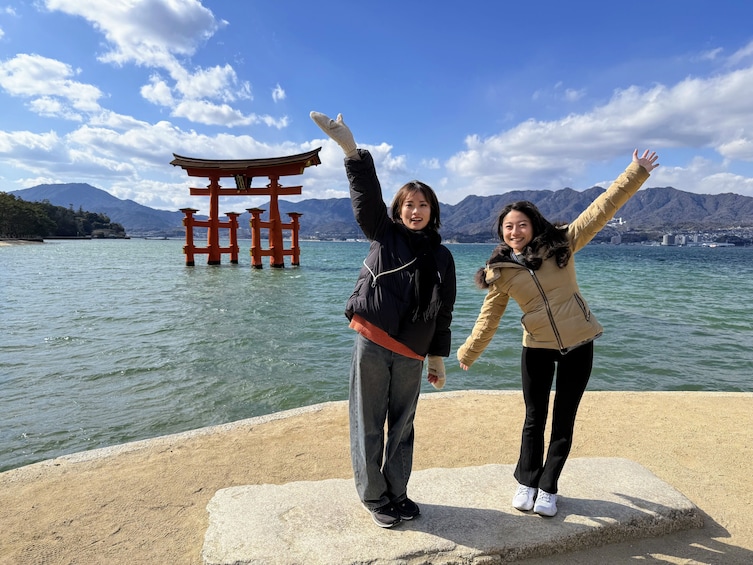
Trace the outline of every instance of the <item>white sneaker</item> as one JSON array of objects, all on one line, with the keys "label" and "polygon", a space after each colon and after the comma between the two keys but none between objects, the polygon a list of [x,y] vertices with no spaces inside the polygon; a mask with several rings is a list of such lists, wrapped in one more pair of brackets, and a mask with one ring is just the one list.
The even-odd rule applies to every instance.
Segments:
[{"label": "white sneaker", "polygon": [[556,503],[557,495],[539,489],[533,509],[535,513],[543,516],[552,517],[556,515],[557,511],[557,507]]},{"label": "white sneaker", "polygon": [[534,496],[536,492],[535,488],[519,484],[512,501],[512,506],[518,510],[523,511],[530,511],[534,506]]}]

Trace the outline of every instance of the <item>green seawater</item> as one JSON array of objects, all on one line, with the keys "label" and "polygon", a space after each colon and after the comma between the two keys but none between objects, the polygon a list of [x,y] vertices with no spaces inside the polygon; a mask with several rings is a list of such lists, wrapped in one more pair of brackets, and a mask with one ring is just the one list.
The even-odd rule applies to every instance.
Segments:
[{"label": "green seawater", "polygon": [[[205,256],[197,256],[195,267],[185,266],[181,240],[51,241],[35,245],[0,247],[0,471],[61,455],[228,422],[347,397],[349,363],[354,335],[342,313],[368,246],[365,242],[302,242],[301,266],[280,269],[250,268],[249,241],[241,241],[240,264],[205,265]],[[709,248],[590,245],[575,256],[581,290],[606,331],[596,343],[595,367],[588,390],[661,391],[753,391],[753,248]],[[453,353],[447,361],[447,390],[519,389],[520,312],[512,302],[490,347],[468,373],[459,369],[453,355],[472,328],[485,294],[473,286],[473,274],[485,261],[494,245],[449,244],[457,266],[458,294],[453,323]],[[435,391],[425,382],[423,392]]]}]

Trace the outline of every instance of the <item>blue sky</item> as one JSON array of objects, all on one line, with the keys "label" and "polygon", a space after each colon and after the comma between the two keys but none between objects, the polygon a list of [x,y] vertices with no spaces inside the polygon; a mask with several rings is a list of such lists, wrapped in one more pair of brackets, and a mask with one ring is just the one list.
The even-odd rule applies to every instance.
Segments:
[{"label": "blue sky", "polygon": [[[379,2],[272,0],[220,1],[176,0],[0,0],[0,191],[12,191],[44,183],[85,182],[123,198],[168,211],[188,206],[207,211],[209,203],[189,195],[188,187],[204,184],[169,164],[173,154],[213,159],[278,157],[322,147],[322,164],[283,182],[303,186],[302,199],[348,196],[341,151],[309,119],[310,110],[343,115],[359,145],[373,152],[387,201],[406,180],[419,179],[432,185],[442,202],[454,204],[471,194],[490,195],[521,189],[582,189],[607,185],[628,164],[633,148],[657,150],[661,164],[646,184],[706,194],[732,192],[753,197],[753,3],[737,0],[669,0],[654,2],[563,1]],[[261,202],[237,197],[223,201],[221,209],[239,211]]]}]

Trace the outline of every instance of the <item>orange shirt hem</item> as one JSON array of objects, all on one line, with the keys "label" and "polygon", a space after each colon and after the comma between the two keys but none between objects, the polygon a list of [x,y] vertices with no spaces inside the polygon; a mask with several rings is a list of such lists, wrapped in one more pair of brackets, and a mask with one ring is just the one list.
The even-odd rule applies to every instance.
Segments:
[{"label": "orange shirt hem", "polygon": [[377,344],[395,353],[411,358],[423,361],[425,357],[417,354],[405,345],[397,341],[384,331],[356,314],[352,318],[349,327],[357,332],[364,337]]}]

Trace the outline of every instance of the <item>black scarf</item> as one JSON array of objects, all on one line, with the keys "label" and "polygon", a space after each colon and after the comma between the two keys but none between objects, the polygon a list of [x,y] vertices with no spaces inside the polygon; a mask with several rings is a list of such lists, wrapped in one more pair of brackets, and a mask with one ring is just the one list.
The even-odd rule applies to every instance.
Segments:
[{"label": "black scarf", "polygon": [[417,260],[417,264],[414,274],[414,300],[415,306],[412,317],[413,323],[421,317],[425,322],[436,317],[442,304],[439,294],[439,276],[433,250],[442,242],[439,234],[432,230],[415,232],[406,228],[410,248]]}]

